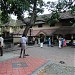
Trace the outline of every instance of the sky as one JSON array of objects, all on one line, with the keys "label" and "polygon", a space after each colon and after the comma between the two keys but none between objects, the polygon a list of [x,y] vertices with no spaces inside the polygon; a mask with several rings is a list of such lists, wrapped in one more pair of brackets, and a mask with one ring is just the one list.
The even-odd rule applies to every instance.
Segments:
[{"label": "sky", "polygon": [[[55,2],[59,0],[57,0],[42,0],[45,2],[49,2],[47,1]],[[11,15],[12,19],[16,20],[17,18],[17,16],[14,16],[13,14]],[[43,14],[49,14],[49,12],[46,8]],[[27,17],[27,16],[28,15],[24,16]]]},{"label": "sky", "polygon": [[[57,0],[42,0],[47,3],[48,1],[53,2],[59,1]],[[49,14],[50,13],[46,8],[43,14]]]}]

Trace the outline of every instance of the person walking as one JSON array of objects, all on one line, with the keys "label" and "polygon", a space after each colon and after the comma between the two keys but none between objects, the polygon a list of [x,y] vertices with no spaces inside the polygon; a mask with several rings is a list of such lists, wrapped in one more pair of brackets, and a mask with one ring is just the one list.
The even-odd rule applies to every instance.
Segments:
[{"label": "person walking", "polygon": [[3,56],[3,52],[4,40],[2,36],[0,34],[0,50],[1,56]]},{"label": "person walking", "polygon": [[23,59],[25,57],[26,45],[27,39],[25,35],[23,34],[20,40],[21,48],[20,57],[18,58],[21,58],[22,54],[23,51]]}]

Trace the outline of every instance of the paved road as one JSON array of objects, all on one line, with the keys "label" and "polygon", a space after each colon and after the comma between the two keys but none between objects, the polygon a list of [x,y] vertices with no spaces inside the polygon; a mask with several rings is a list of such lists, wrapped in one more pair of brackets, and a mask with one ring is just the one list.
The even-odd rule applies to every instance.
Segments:
[{"label": "paved road", "polygon": [[[48,74],[49,73],[48,75],[52,75],[50,74],[55,75],[60,75],[61,72],[62,75],[66,74],[67,75],[74,75],[75,69],[72,67],[75,67],[75,48],[69,47],[64,47],[60,49],[57,47],[59,46],[49,47],[46,45],[45,44],[43,48],[41,48],[37,45],[33,45],[35,46],[27,46],[26,53],[30,55],[29,56],[33,57],[38,58],[46,59],[50,61],[47,67],[48,67],[48,70],[46,70]],[[15,46],[15,47],[9,49],[5,49],[7,50],[5,51],[3,56],[1,58],[0,56],[0,61],[2,61],[13,58],[18,57],[19,57],[20,51],[20,47]],[[64,63],[65,64],[61,64],[58,62],[63,61]],[[31,75],[37,75],[36,73],[38,72],[38,71],[35,73]],[[41,74],[40,72],[38,75],[41,75]],[[46,74],[42,74],[43,75],[44,75]],[[60,71],[59,70],[60,68]]]},{"label": "paved road", "polygon": [[35,46],[31,47],[33,46],[27,48],[27,51],[26,52],[31,56],[42,58],[44,58],[52,61],[58,63],[61,61],[64,61],[65,63],[65,65],[70,66],[75,66],[74,63],[75,63],[74,59],[75,61],[75,48],[67,47],[65,47],[61,49],[58,48],[58,46],[51,47],[47,47],[45,44],[43,48],[41,48],[36,45]]},{"label": "paved road", "polygon": [[[44,59],[47,59],[53,61],[53,62],[59,63],[60,61],[64,61],[66,66],[67,65],[67,66],[74,66],[75,67],[75,48],[72,48],[72,47],[63,47],[62,49],[59,49],[58,46],[54,46],[54,47],[48,47],[47,45],[44,45],[44,47],[42,48],[39,47],[38,45],[34,45],[34,46],[27,46],[26,53],[28,53],[30,56],[33,56],[33,57],[44,58]],[[19,53],[20,53],[20,47],[15,47],[5,51],[9,51],[4,53],[4,56],[3,57],[0,57],[1,60],[0,61],[10,58],[16,57],[19,56]],[[13,51],[10,51],[10,50],[13,50]],[[10,51],[10,52],[9,52]],[[11,56],[12,55],[12,56]],[[10,57],[9,57],[10,56]]]}]

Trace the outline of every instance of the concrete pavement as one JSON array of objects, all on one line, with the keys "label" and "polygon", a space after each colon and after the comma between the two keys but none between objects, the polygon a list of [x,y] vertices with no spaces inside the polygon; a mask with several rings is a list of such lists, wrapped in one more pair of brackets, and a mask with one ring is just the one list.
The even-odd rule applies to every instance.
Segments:
[{"label": "concrete pavement", "polygon": [[51,47],[47,47],[45,44],[43,48],[38,47],[38,45],[34,45],[36,46],[27,47],[27,51],[26,51],[30,56],[42,58],[53,61],[54,62],[59,63],[60,61],[64,61],[65,63],[65,65],[70,66],[74,66],[75,67],[74,63],[75,57],[75,48],[69,47],[64,47],[60,49],[59,50],[58,46]]},{"label": "concrete pavement", "polygon": [[[25,58],[28,59],[26,58],[30,58],[31,61],[31,59],[30,57],[34,57],[36,59],[32,59],[33,60],[38,59],[36,58],[41,58],[39,59],[43,61],[43,58],[45,60],[46,62],[44,62],[45,63],[47,64],[44,65],[43,64],[44,63],[42,63],[41,62],[42,67],[38,68],[39,66],[37,67],[38,69],[36,70],[38,71],[32,72],[32,74],[30,75],[37,75],[38,72],[38,75],[47,75],[51,75],[51,74],[42,73],[42,74],[41,73],[40,71],[39,73],[39,69],[41,72],[41,70],[45,68],[44,67],[50,64],[51,65],[54,63],[53,67],[52,65],[53,70],[55,65],[57,68],[58,63],[60,65],[72,67],[75,67],[75,48],[68,47],[64,47],[61,49],[58,48],[58,46],[51,47],[47,47],[47,45],[43,45],[45,46],[42,48],[41,48],[37,45],[33,45],[35,46],[27,46],[26,53],[30,55],[27,57]],[[18,58],[20,53],[20,47],[15,46],[15,47],[5,51],[3,56],[1,58],[0,56],[0,61],[6,62],[4,61],[11,60],[13,58]],[[60,61],[63,61],[64,63],[65,64],[61,64]],[[62,66],[59,68],[64,68]],[[54,71],[52,72],[56,72],[58,71]],[[53,74],[52,75],[56,75],[57,74]],[[29,59],[28,61],[30,62]],[[72,72],[71,75],[73,74]],[[69,74],[64,74],[67,75]],[[22,57],[21,59],[23,59]],[[3,75],[2,73],[1,75]],[[64,75],[63,73],[62,75]],[[47,63],[46,63],[47,62],[49,62]]]}]

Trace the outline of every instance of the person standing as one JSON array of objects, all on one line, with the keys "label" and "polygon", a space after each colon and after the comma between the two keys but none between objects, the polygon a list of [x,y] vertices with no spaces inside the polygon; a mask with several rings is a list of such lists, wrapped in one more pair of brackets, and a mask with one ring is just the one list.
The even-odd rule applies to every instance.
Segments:
[{"label": "person standing", "polygon": [[51,40],[49,36],[48,41],[48,46],[51,46]]},{"label": "person standing", "polygon": [[33,43],[35,46],[35,37],[33,37]]},{"label": "person standing", "polygon": [[40,39],[40,45],[41,49],[43,47],[43,43],[44,41],[42,36]]},{"label": "person standing", "polygon": [[61,48],[62,42],[61,38],[59,38],[59,48]]},{"label": "person standing", "polygon": [[38,45],[40,45],[40,38],[38,36]]},{"label": "person standing", "polygon": [[2,36],[0,34],[0,48],[1,56],[3,56],[3,52],[4,40]]},{"label": "person standing", "polygon": [[66,39],[64,39],[63,44],[64,47],[67,46],[66,43]]},{"label": "person standing", "polygon": [[20,57],[21,59],[22,53],[23,51],[23,59],[25,55],[26,45],[27,39],[25,35],[23,34],[20,40],[21,48]]}]

